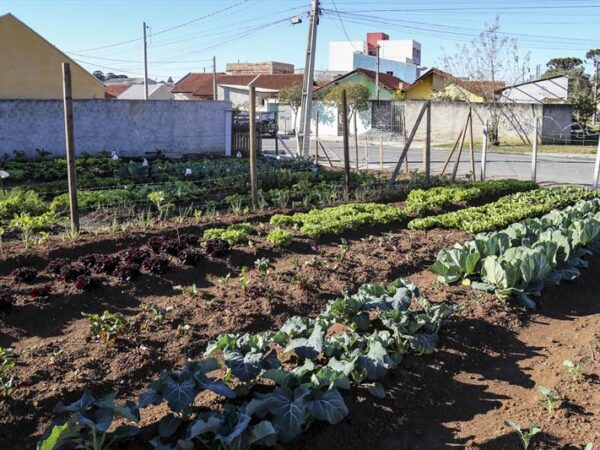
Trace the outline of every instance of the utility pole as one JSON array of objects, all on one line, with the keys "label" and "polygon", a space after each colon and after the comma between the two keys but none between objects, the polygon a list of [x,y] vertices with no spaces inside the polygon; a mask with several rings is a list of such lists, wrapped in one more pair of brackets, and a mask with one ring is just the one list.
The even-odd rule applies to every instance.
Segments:
[{"label": "utility pole", "polygon": [[147,42],[146,31],[147,29],[146,22],[143,22],[143,43],[144,65],[144,99],[148,101],[148,74],[147,53]]},{"label": "utility pole", "polygon": [[300,124],[302,128],[302,132],[299,136],[299,141],[300,147],[299,151],[300,155],[308,155],[310,151],[310,131],[312,108],[315,56],[317,37],[317,29],[319,21],[319,0],[311,0],[312,5],[308,38],[305,67],[304,68],[304,75],[301,108],[301,117]]},{"label": "utility pole", "polygon": [[380,99],[380,88],[379,83],[380,63],[380,45],[377,45],[376,50],[376,61],[377,65],[376,74],[376,82],[375,80],[376,88],[376,98],[378,102]]},{"label": "utility pole", "polygon": [[217,100],[217,90],[216,71],[216,56],[213,56],[213,77],[212,81],[213,85],[213,100]]}]

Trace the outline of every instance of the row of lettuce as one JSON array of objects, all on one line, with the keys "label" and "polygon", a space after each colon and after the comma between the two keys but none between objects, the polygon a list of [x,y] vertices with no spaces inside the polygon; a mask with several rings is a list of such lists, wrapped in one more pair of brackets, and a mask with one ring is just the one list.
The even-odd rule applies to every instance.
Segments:
[{"label": "row of lettuce", "polygon": [[[314,422],[339,423],[349,414],[343,392],[363,388],[379,399],[386,395],[380,380],[409,353],[432,354],[437,344],[439,327],[455,310],[446,304],[432,304],[420,297],[417,287],[400,279],[386,286],[369,284],[362,287],[354,295],[346,295],[330,302],[324,311],[314,319],[298,316],[290,318],[278,331],[248,335],[223,335],[208,344],[203,360],[189,362],[179,371],[164,371],[135,402],[116,403],[116,392],[100,399],[87,392],[77,401],[67,405],[60,403],[56,408],[56,419],[39,443],[40,450],[60,448],[65,445],[78,445],[82,448],[104,448],[97,443],[113,444],[122,439],[135,439],[149,442],[156,450],[190,450],[201,444],[211,448],[246,448],[292,442]],[[168,410],[159,422],[149,426],[139,435],[140,410],[164,404]],[[206,407],[206,396],[218,395],[220,405]],[[120,426],[114,427],[112,422],[119,422]]]}]

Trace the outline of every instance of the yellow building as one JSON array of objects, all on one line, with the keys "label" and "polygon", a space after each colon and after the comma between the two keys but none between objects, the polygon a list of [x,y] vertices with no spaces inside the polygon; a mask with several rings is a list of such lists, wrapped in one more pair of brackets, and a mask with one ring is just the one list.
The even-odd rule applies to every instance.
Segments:
[{"label": "yellow building", "polygon": [[443,100],[466,101],[473,103],[481,103],[485,102],[493,96],[497,90],[505,86],[504,82],[477,81],[460,79],[436,68],[431,68],[422,75],[413,83],[405,89],[406,98],[412,100]]},{"label": "yellow building", "polygon": [[0,84],[0,99],[59,99],[63,98],[62,73],[62,62],[69,62],[71,66],[73,97],[79,99],[104,99],[104,87],[103,83],[25,24],[11,14],[0,16]]}]

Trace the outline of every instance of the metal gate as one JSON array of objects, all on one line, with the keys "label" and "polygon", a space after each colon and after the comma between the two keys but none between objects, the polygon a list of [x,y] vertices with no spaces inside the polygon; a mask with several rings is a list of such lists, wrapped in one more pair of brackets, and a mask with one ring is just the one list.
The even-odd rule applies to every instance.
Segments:
[{"label": "metal gate", "polygon": [[377,130],[400,133],[404,133],[404,102],[398,101],[380,100],[380,101],[371,101],[372,124],[372,128]]}]

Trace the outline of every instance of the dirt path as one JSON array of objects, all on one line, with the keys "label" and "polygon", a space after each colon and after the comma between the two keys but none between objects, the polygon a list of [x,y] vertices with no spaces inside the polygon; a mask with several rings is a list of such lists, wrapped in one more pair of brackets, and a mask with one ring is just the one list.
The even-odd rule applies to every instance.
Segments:
[{"label": "dirt path", "polygon": [[[596,257],[580,279],[560,286],[546,288],[537,313],[522,312],[488,296],[477,295],[465,287],[433,287],[425,290],[425,296],[451,299],[472,296],[472,302],[463,303],[463,312],[446,330],[442,338],[440,351],[430,357],[410,357],[385,383],[388,396],[379,402],[366,394],[348,400],[351,411],[348,421],[335,427],[322,427],[300,444],[300,448],[318,448],[430,450],[453,448],[496,450],[517,450],[522,448],[519,439],[503,422],[511,420],[524,426],[539,424],[543,431],[535,437],[529,449],[583,449],[586,443],[593,442],[596,449],[600,446],[600,308],[597,278],[600,273],[600,258]],[[543,397],[536,389],[540,386],[546,386],[563,399],[561,406],[550,415],[540,401]],[[573,381],[563,362],[566,358],[581,364],[583,375],[578,381]],[[423,272],[410,277],[421,286],[426,286],[435,279],[431,273]]]}]

